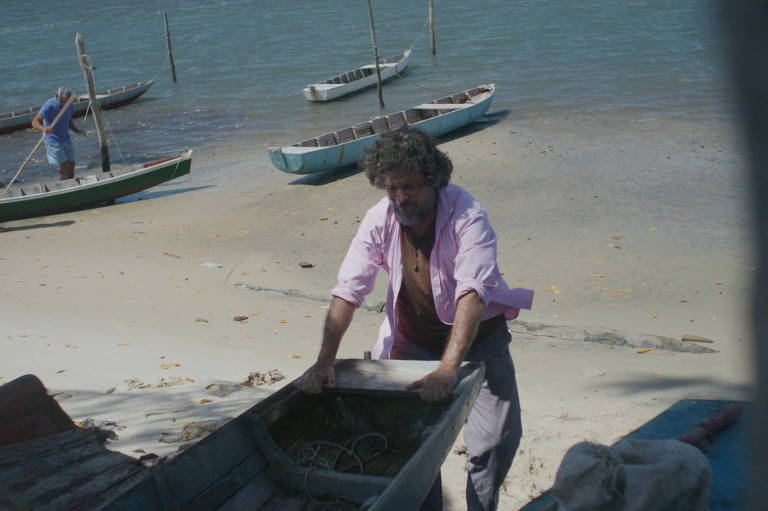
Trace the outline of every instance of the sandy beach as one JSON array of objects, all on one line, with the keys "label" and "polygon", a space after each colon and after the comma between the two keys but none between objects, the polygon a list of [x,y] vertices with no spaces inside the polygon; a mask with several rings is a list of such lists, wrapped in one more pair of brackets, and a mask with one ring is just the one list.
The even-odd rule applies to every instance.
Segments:
[{"label": "sandy beach", "polygon": [[[453,181],[467,189],[486,207],[498,238],[499,265],[509,283],[535,290],[534,307],[509,324],[523,413],[523,440],[502,492],[500,509],[518,509],[551,486],[562,456],[571,445],[584,439],[611,445],[682,398],[750,399],[753,381],[749,322],[751,282],[755,272],[746,178],[738,135],[732,126],[714,120],[686,121],[621,118],[516,119],[512,113],[492,109],[487,119],[443,140],[441,147],[454,161]],[[315,361],[329,296],[339,265],[366,209],[382,196],[359,172],[336,178],[307,179],[284,174],[272,168],[264,149],[247,154],[194,153],[191,175],[167,193],[84,211],[4,223],[0,242],[0,385],[29,372],[38,376],[76,423],[88,419],[114,430],[119,437],[106,446],[133,456],[174,454],[182,444],[184,425],[215,425],[235,416],[301,373]],[[585,331],[617,331],[616,338],[701,336],[715,341],[711,344],[689,343],[714,349],[713,354],[654,349],[640,353],[635,346],[585,342],[570,334]],[[383,316],[373,308],[359,310],[341,346],[340,358],[359,358],[372,347]],[[446,509],[463,509],[465,472],[461,435],[442,467]],[[251,373],[277,370],[286,378],[270,385],[241,386]],[[368,302],[372,307],[384,300],[384,273]],[[216,186],[209,174],[223,168],[227,186]]]}]

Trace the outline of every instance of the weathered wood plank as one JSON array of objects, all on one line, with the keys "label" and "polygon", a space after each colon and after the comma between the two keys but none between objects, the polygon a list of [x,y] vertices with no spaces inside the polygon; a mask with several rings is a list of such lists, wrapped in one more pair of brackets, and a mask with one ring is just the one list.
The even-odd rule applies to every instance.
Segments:
[{"label": "weathered wood plank", "polygon": [[183,509],[193,511],[197,510],[204,511],[218,508],[230,498],[238,492],[247,482],[255,477],[266,468],[266,463],[264,458],[259,452],[245,459],[240,465],[239,465],[223,476],[206,489],[199,495],[193,499],[184,503]]},{"label": "weathered wood plank", "polygon": [[256,445],[245,429],[244,424],[240,421],[232,421],[213,434],[209,435],[192,448],[163,467],[162,480],[175,500],[183,503],[191,500],[216,481],[222,474],[230,471],[254,452]]},{"label": "weathered wood plank", "polygon": [[70,487],[66,493],[58,494],[54,492],[50,495],[45,495],[32,505],[34,509],[65,509],[69,511],[84,511],[93,509],[107,502],[117,495],[124,492],[148,477],[150,473],[139,462],[125,463],[91,477],[79,479],[76,486]]},{"label": "weathered wood plank", "polygon": [[77,464],[89,463],[94,458],[112,454],[121,455],[107,451],[104,447],[86,438],[84,443],[72,445],[68,448],[50,450],[39,455],[21,460],[14,464],[6,465],[0,472],[0,488],[12,488],[16,485],[24,484],[31,480],[40,479],[59,473],[65,467]]},{"label": "weathered wood plank", "polygon": [[274,485],[265,471],[261,471],[257,476],[252,479],[218,509],[220,511],[235,511],[260,509],[263,504],[272,496]]},{"label": "weathered wood plank", "polygon": [[0,472],[8,465],[15,464],[20,461],[44,455],[48,453],[72,448],[78,445],[82,445],[91,441],[80,431],[76,430],[72,430],[47,436],[42,438],[0,447]]},{"label": "weathered wood plank", "polygon": [[74,429],[75,425],[54,399],[47,395],[47,391],[38,378],[32,375],[24,375],[0,387],[0,437],[0,446],[8,445],[38,438],[60,432]]},{"label": "weathered wood plank", "polygon": [[3,489],[3,493],[13,502],[20,506],[34,504],[33,508],[43,504],[61,495],[69,493],[76,493],[81,485],[93,483],[99,479],[105,477],[109,479],[112,470],[122,470],[123,466],[133,465],[126,461],[127,456],[109,451],[104,450],[104,454],[92,456],[68,466],[62,466],[58,472],[22,481],[17,481]]}]

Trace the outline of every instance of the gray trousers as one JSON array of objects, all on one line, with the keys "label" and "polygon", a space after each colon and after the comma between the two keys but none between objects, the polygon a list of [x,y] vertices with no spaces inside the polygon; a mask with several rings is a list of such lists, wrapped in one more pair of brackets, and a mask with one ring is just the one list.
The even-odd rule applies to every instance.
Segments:
[{"label": "gray trousers", "polygon": [[[513,461],[522,433],[519,401],[513,362],[509,353],[508,345],[512,337],[505,325],[494,331],[470,350],[464,360],[484,362],[486,371],[485,380],[464,426],[464,438],[468,453],[466,495],[467,509],[471,511],[492,511],[497,509],[500,488]],[[390,355],[391,359],[438,360],[442,357],[407,340],[398,338]],[[439,474],[421,509],[430,510],[442,510],[442,494],[441,479]]]}]

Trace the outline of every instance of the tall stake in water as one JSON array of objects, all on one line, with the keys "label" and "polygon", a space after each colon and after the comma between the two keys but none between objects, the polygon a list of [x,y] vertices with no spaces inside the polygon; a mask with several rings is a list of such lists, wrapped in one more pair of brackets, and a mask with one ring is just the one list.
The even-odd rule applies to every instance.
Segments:
[{"label": "tall stake in water", "polygon": [[384,105],[382,93],[382,85],[380,71],[378,54],[378,50],[375,37],[374,22],[371,4],[371,0],[367,0],[369,15],[371,34],[374,53],[375,64],[376,68],[377,82],[377,86],[380,108],[384,108]]},{"label": "tall stake in water", "polygon": [[435,38],[434,22],[433,11],[433,0],[429,0],[429,19],[430,33],[431,49],[431,53],[433,56],[436,55]]},{"label": "tall stake in water", "polygon": [[102,172],[110,172],[110,158],[101,118],[101,111],[96,99],[95,88],[91,64],[87,55],[85,52],[84,43],[82,35],[78,32],[76,35],[76,43],[78,60],[83,70],[86,84],[87,93],[89,97],[89,106],[92,111],[101,151]]},{"label": "tall stake in water", "polygon": [[172,54],[171,43],[169,28],[168,22],[167,13],[162,14],[164,18],[166,41],[172,75],[173,82],[175,83],[177,82],[174,62]]}]

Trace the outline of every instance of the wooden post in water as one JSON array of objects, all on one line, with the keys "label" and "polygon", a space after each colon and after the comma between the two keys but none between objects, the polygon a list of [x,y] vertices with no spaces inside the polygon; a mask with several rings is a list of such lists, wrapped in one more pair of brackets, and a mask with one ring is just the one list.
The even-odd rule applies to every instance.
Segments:
[{"label": "wooden post in water", "polygon": [[90,61],[85,51],[83,38],[79,31],[76,35],[76,43],[78,59],[84,74],[86,85],[87,93],[89,97],[89,103],[93,116],[101,151],[102,172],[110,172],[110,161],[109,152],[102,124],[101,111],[96,98],[94,80]]},{"label": "wooden post in water", "polygon": [[435,38],[434,28],[433,5],[433,0],[429,0],[429,19],[430,33],[431,49],[431,53],[433,56],[436,55]]},{"label": "wooden post in water", "polygon": [[167,47],[172,75],[173,82],[175,83],[177,82],[174,62],[172,54],[171,44],[167,14],[165,11],[163,15],[164,18],[165,30]]},{"label": "wooden post in water", "polygon": [[374,23],[372,9],[370,0],[367,0],[368,7],[369,13],[370,27],[373,47],[376,70],[377,80],[377,85],[380,108],[384,108],[384,105],[382,91],[382,86],[379,63],[378,52],[375,36]]}]

